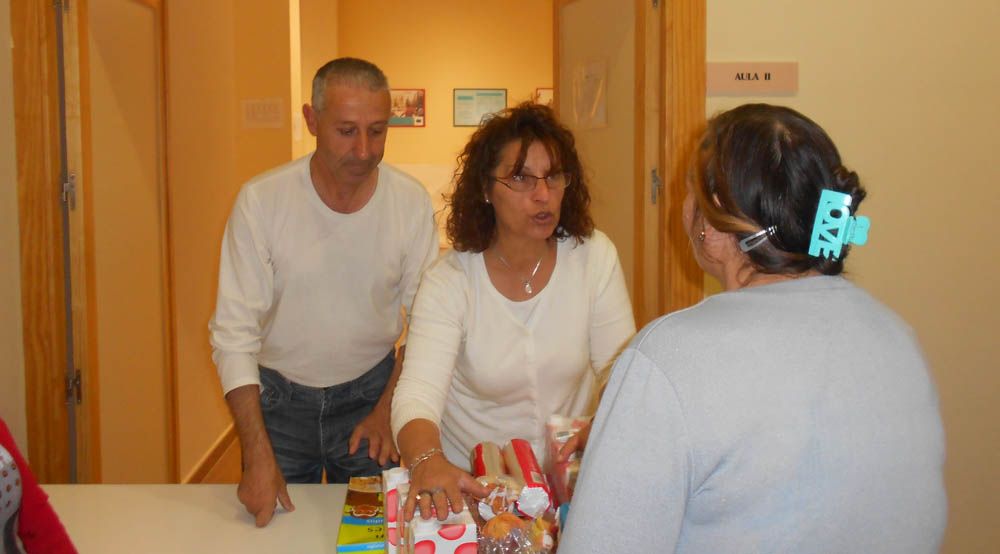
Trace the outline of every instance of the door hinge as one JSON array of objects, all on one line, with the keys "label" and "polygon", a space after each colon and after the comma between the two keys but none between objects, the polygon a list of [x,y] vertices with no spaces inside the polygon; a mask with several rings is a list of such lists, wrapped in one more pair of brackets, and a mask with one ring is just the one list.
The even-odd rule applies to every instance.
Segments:
[{"label": "door hinge", "polygon": [[61,195],[62,203],[68,206],[70,210],[75,209],[76,195],[76,178],[75,174],[70,174],[67,181],[62,184],[62,190]]},{"label": "door hinge", "polygon": [[652,7],[655,9],[659,7],[659,0],[652,0]]},{"label": "door hinge", "polygon": [[66,376],[65,383],[66,403],[71,404],[75,398],[75,403],[79,405],[82,403],[82,392],[81,371],[76,369],[73,377]]},{"label": "door hinge", "polygon": [[58,10],[61,8],[63,11],[68,12],[70,11],[70,0],[53,0],[53,5],[54,9]]},{"label": "door hinge", "polygon": [[654,167],[651,171],[651,201],[653,205],[657,204],[658,198],[663,193],[663,183],[658,174],[658,170]]}]

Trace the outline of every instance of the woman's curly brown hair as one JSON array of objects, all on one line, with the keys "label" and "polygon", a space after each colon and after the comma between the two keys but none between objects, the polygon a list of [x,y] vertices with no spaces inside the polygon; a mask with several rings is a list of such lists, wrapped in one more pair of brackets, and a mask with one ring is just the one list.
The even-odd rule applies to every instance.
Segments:
[{"label": "woman's curly brown hair", "polygon": [[559,221],[553,236],[560,239],[572,237],[579,241],[592,235],[594,226],[589,210],[590,197],[572,133],[558,121],[553,111],[547,106],[526,102],[514,107],[501,111],[486,122],[474,133],[458,159],[454,192],[447,198],[450,209],[446,226],[447,235],[456,251],[482,252],[490,246],[496,235],[496,220],[493,208],[485,199],[493,178],[492,173],[500,163],[500,155],[503,148],[513,141],[520,141],[520,150],[514,168],[514,174],[522,170],[530,146],[535,140],[544,145],[551,161],[551,172],[566,171],[569,181],[562,200]]}]

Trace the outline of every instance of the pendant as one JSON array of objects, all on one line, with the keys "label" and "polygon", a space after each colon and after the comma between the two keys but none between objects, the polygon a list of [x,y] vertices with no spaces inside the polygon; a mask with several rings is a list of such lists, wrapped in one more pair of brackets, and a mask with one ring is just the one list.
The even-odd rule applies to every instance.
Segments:
[{"label": "pendant", "polygon": [[526,294],[530,295],[534,292],[529,281],[525,281],[524,284],[524,290]]}]

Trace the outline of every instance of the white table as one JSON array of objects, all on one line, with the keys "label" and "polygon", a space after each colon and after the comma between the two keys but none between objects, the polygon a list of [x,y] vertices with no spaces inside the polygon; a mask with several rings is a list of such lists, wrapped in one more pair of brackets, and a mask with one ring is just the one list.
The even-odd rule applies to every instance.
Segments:
[{"label": "white table", "polygon": [[200,552],[222,553],[235,552],[291,552],[318,553],[335,552],[340,517],[346,492],[346,485],[289,485],[289,493],[296,508],[294,512],[278,511],[267,527],[260,529],[236,498],[236,485],[42,485],[52,504],[80,553],[177,553]]}]

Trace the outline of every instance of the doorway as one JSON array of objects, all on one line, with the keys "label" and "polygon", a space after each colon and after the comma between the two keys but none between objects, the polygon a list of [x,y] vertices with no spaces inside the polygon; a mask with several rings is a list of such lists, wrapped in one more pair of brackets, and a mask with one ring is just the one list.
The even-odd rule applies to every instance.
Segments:
[{"label": "doorway", "polygon": [[42,482],[98,482],[109,472],[117,482],[163,482],[177,479],[171,441],[173,421],[169,267],[165,167],[164,89],[162,37],[163,5],[157,1],[79,2],[14,2],[11,11],[14,40],[15,101],[20,207],[27,411],[30,458]]}]

